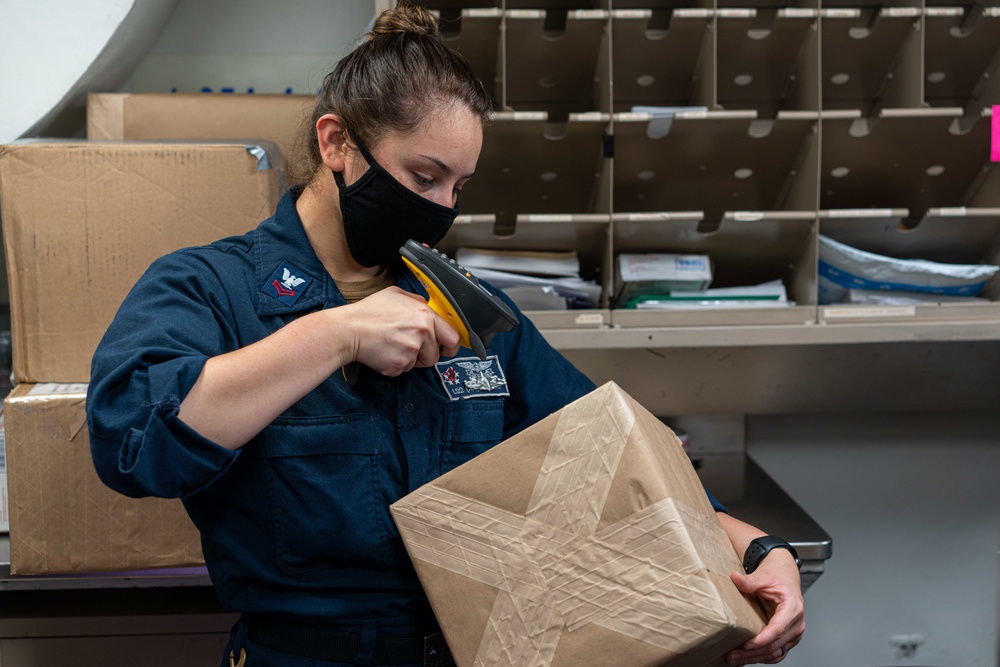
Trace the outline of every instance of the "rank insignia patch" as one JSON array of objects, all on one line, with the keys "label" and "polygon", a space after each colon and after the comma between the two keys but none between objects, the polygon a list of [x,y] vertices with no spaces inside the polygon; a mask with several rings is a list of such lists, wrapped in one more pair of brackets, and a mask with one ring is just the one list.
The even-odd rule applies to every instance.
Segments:
[{"label": "rank insignia patch", "polygon": [[456,358],[438,362],[436,368],[442,384],[450,400],[458,400],[477,397],[500,396],[509,396],[506,378],[496,355],[491,355],[485,360],[481,360],[477,357]]},{"label": "rank insignia patch", "polygon": [[292,306],[312,281],[310,277],[304,274],[293,266],[286,262],[282,262],[265,284],[261,287],[261,291],[288,306]]}]

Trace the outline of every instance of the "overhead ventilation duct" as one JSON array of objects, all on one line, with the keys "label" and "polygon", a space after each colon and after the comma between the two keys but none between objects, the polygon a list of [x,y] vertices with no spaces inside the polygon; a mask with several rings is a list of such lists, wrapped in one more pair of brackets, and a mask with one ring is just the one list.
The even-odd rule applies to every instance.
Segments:
[{"label": "overhead ventilation duct", "polygon": [[47,136],[70,137],[81,135],[85,127],[85,105],[87,91],[117,91],[149,51],[176,5],[177,0],[37,0],[33,2],[8,3],[0,29],[0,144],[24,137]]}]

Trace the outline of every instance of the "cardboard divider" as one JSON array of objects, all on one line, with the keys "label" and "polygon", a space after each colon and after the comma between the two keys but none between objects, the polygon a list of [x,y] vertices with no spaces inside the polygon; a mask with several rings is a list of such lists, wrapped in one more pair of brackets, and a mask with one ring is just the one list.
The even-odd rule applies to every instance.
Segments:
[{"label": "cardboard divider", "polygon": [[817,96],[799,88],[816,88],[815,60],[810,58],[810,46],[817,38],[816,26],[818,14],[816,10],[770,10],[756,8],[721,10],[717,11],[717,106],[727,109],[755,109],[763,118],[775,118],[779,111],[800,110],[819,110]]},{"label": "cardboard divider", "polygon": [[[612,15],[612,49],[613,107],[615,112],[629,112],[637,105],[678,106],[698,106],[692,81],[700,78],[703,48],[711,49],[714,12],[707,9],[686,8],[673,10],[615,10]],[[707,105],[710,100],[702,100],[700,104]]]},{"label": "cardboard divider", "polygon": [[608,11],[575,9],[563,13],[553,9],[535,9],[529,10],[507,9],[505,13],[505,76],[503,103],[505,109],[522,110],[544,110],[554,117],[564,118],[571,113],[589,112],[599,108],[600,92],[595,89],[602,49],[608,49],[605,35],[609,16]]},{"label": "cardboard divider", "polygon": [[[719,222],[726,211],[770,211],[786,209],[789,195],[798,189],[799,174],[810,174],[799,168],[813,135],[815,118],[779,118],[773,121],[759,121],[754,111],[677,113],[665,133],[653,123],[651,114],[617,114],[614,121],[615,155],[613,200],[615,212],[638,212],[702,210],[708,222]],[[816,183],[812,181],[805,185],[814,192]]]}]

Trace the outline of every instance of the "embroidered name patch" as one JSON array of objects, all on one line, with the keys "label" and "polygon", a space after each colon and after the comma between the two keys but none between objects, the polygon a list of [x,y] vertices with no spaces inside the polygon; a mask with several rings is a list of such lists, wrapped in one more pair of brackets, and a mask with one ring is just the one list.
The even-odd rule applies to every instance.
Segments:
[{"label": "embroidered name patch", "polygon": [[477,397],[496,396],[509,396],[506,378],[496,355],[491,355],[485,361],[475,357],[454,358],[436,363],[436,369],[443,386],[450,400],[457,400]]},{"label": "embroidered name patch", "polygon": [[261,288],[262,292],[274,298],[288,306],[292,306],[312,281],[312,279],[288,263],[283,261],[267,281]]}]

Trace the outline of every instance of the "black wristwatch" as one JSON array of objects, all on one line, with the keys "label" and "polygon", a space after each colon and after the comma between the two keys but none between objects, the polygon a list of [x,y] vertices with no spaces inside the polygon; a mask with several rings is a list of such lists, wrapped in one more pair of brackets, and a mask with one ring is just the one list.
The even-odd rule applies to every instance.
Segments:
[{"label": "black wristwatch", "polygon": [[793,556],[797,567],[801,570],[801,560],[798,556],[797,552],[791,544],[779,537],[773,536],[764,536],[753,540],[748,547],[743,558],[743,568],[747,574],[754,572],[767,554],[772,550],[778,548],[789,550]]}]

